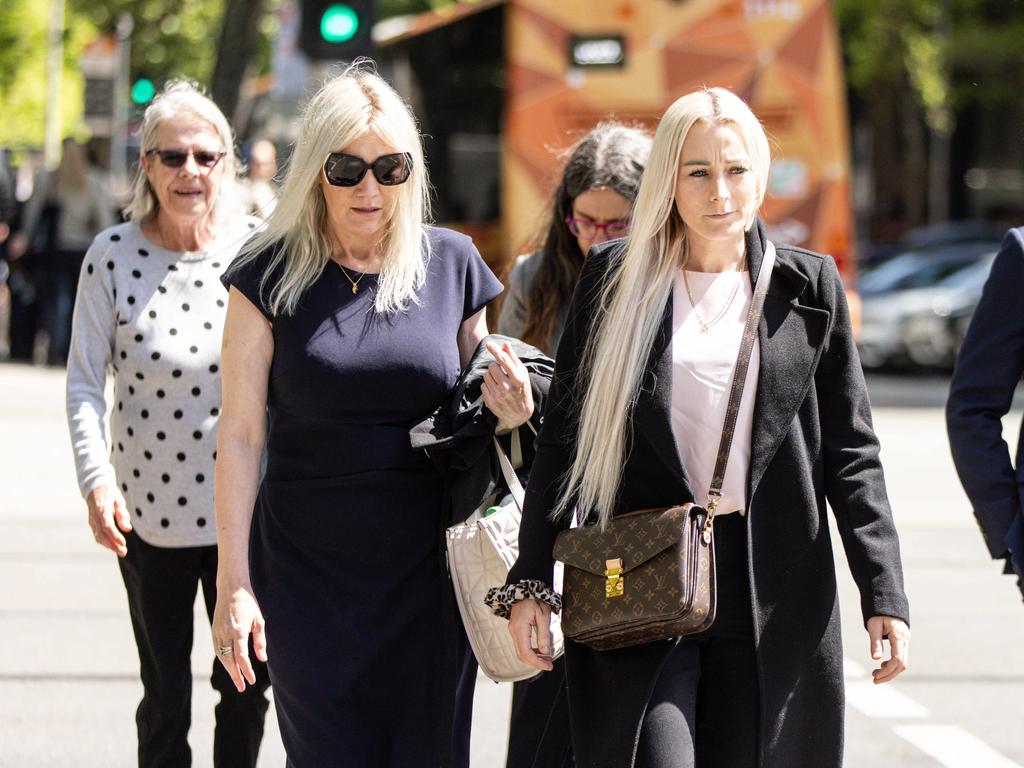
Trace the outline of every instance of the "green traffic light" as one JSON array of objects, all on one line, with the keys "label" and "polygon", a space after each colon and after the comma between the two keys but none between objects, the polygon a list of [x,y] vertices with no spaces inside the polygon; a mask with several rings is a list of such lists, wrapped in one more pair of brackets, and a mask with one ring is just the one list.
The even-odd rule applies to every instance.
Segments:
[{"label": "green traffic light", "polygon": [[343,43],[349,41],[357,32],[360,22],[358,15],[348,4],[337,4],[329,7],[325,10],[321,18],[320,29],[323,39],[330,43]]},{"label": "green traffic light", "polygon": [[146,104],[155,97],[155,85],[149,78],[139,78],[132,84],[130,92],[130,97],[133,103],[141,105]]}]

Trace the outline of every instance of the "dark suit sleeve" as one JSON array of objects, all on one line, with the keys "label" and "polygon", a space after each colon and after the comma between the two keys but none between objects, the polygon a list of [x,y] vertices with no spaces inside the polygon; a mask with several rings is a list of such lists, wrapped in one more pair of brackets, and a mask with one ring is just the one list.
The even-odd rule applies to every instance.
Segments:
[{"label": "dark suit sleeve", "polygon": [[507,578],[508,585],[531,578],[552,585],[554,560],[552,554],[555,539],[560,531],[568,527],[568,522],[553,523],[549,517],[559,498],[563,479],[571,466],[578,423],[577,405],[583,394],[584,379],[579,368],[608,259],[606,251],[592,251],[586,260],[572,300],[565,328],[557,350],[555,369],[542,418],[542,426],[535,442],[536,451],[527,488],[519,539],[520,554]]},{"label": "dark suit sleeve", "polygon": [[1019,491],[1007,444],[1003,441],[1001,419],[1010,409],[1013,393],[1024,372],[1024,308],[1021,301],[1024,284],[1024,252],[1021,229],[1008,231],[993,265],[957,360],[946,409],[947,426],[953,460],[993,558],[1008,557],[1007,533],[1022,514]]},{"label": "dark suit sleeve", "polygon": [[833,510],[852,574],[860,592],[863,620],[879,615],[893,616],[909,622],[909,608],[904,589],[899,543],[890,508],[879,453],[879,443],[873,429],[867,389],[853,337],[843,285],[833,259],[825,258],[819,278],[819,298],[831,314],[828,334],[816,374],[816,387],[818,392],[826,496]]}]

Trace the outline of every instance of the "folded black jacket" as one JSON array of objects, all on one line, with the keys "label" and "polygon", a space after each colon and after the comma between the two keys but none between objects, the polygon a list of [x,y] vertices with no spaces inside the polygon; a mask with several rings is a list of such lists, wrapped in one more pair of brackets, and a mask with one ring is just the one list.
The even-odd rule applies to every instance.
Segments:
[{"label": "folded black jacket", "polygon": [[[448,490],[449,525],[464,522],[499,485],[504,485],[491,442],[498,419],[484,404],[481,388],[485,372],[494,359],[484,346],[488,341],[500,346],[507,341],[528,370],[534,402],[534,412],[529,421],[538,430],[554,367],[554,361],[538,349],[517,339],[493,333],[482,340],[448,397],[433,413],[410,430],[410,442],[413,448],[424,450],[445,477],[445,483]],[[524,463],[521,472],[528,473],[533,454],[533,432],[524,423],[520,436]],[[509,453],[510,437],[506,435],[498,438]]]}]

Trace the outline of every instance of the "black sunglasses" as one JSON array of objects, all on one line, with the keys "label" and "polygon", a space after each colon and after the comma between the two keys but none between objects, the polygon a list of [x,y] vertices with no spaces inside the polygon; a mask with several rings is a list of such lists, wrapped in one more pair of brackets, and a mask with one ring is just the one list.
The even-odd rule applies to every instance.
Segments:
[{"label": "black sunglasses", "polygon": [[144,153],[148,156],[155,154],[159,156],[161,163],[165,166],[171,168],[180,168],[185,164],[189,155],[193,157],[197,165],[203,168],[210,169],[217,165],[226,152],[222,152],[206,150],[151,149]]},{"label": "black sunglasses", "polygon": [[392,186],[401,184],[408,180],[412,169],[412,155],[406,152],[383,155],[369,163],[354,155],[337,152],[329,155],[324,167],[325,178],[332,186],[351,187],[358,185],[364,177],[367,170],[372,170],[373,175],[382,186]]}]

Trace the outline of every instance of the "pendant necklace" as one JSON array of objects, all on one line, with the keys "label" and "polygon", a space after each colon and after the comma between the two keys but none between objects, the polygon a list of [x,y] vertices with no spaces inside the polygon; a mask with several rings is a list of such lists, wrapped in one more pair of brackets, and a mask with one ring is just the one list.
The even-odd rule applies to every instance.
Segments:
[{"label": "pendant necklace", "polygon": [[344,266],[339,263],[338,266],[341,268],[344,275],[351,285],[351,291],[354,295],[358,293],[358,285],[366,275],[368,273],[361,273],[359,278],[357,280],[353,280]]},{"label": "pendant necklace", "polygon": [[712,319],[706,321],[701,316],[693,299],[687,277],[685,268],[683,268],[683,280],[685,289],[693,314],[697,321],[702,334],[708,333],[712,327],[722,319],[729,309],[734,301],[737,294],[742,277],[742,272],[740,275],[740,280],[736,280],[730,295],[723,307],[716,313]]}]

